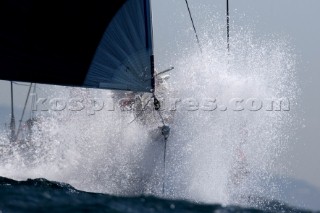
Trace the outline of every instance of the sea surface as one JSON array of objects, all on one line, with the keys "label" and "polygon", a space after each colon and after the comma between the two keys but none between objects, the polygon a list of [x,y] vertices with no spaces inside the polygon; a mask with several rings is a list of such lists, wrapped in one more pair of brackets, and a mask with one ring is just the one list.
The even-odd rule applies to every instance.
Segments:
[{"label": "sea surface", "polygon": [[282,203],[275,201],[266,201],[264,205],[258,208],[254,208],[231,206],[224,206],[217,204],[210,205],[179,200],[167,200],[154,197],[118,197],[105,194],[83,192],[76,189],[70,185],[63,183],[49,181],[45,179],[38,179],[22,181],[16,181],[8,178],[0,177],[0,213],[23,212],[94,212],[135,213],[163,213],[172,212],[195,213],[199,212],[203,213],[208,212],[212,213],[247,212],[245,213],[256,212],[311,212],[290,207]]}]

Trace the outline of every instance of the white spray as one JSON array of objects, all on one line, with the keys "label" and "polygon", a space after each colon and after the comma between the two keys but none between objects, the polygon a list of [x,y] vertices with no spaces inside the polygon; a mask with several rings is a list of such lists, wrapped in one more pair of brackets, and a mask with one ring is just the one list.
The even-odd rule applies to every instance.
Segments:
[{"label": "white spray", "polygon": [[[168,111],[176,108],[167,150],[167,168],[165,197],[188,199],[202,202],[227,204],[239,202],[243,203],[250,195],[272,197],[281,189],[270,182],[274,165],[278,164],[277,159],[286,149],[290,135],[288,130],[294,125],[294,114],[290,111],[268,110],[266,104],[268,100],[278,100],[282,98],[290,101],[290,107],[294,109],[296,100],[295,59],[291,49],[284,40],[273,37],[258,39],[245,30],[241,30],[232,37],[231,53],[226,52],[226,41],[221,34],[202,40],[203,55],[196,49],[186,51],[183,58],[176,59],[175,70],[171,72],[169,83],[171,92],[165,97],[171,105],[166,105]],[[163,140],[153,140],[149,128],[138,122],[131,122],[134,118],[134,113],[120,111],[115,104],[116,111],[112,111],[113,107],[104,105],[103,110],[91,111],[86,109],[79,111],[64,110],[60,112],[48,112],[38,113],[38,120],[35,125],[29,147],[23,151],[15,145],[7,145],[1,157],[0,176],[17,179],[36,178],[40,177],[69,183],[81,190],[121,195],[129,195],[148,194],[161,196],[163,176]],[[112,92],[104,91],[55,87],[46,91],[47,98],[58,97],[66,100],[77,97],[85,100],[85,105],[91,105],[93,98],[98,98],[110,103]],[[245,102],[253,98],[264,103],[262,110],[254,110]],[[245,110],[235,110],[235,105],[230,105],[235,100],[245,100],[239,103]],[[9,143],[3,134],[0,140],[5,144]],[[151,129],[159,128],[156,124]]]}]

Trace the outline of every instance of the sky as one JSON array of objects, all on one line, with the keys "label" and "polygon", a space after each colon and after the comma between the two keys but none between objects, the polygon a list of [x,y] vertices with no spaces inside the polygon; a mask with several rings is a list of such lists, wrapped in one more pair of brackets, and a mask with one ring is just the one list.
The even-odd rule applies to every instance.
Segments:
[{"label": "sky", "polygon": [[[230,0],[230,12],[231,24],[244,25],[251,22],[254,26],[253,31],[255,36],[262,36],[266,34],[274,33],[288,37],[297,57],[297,67],[298,83],[301,90],[301,94],[298,101],[298,108],[294,109],[303,123],[298,128],[287,153],[281,159],[291,170],[290,175],[295,178],[308,182],[320,188],[320,154],[319,156],[320,145],[319,141],[320,135],[319,127],[320,111],[320,99],[318,91],[320,91],[320,26],[317,22],[320,18],[320,0],[314,0]],[[197,47],[189,18],[184,0],[153,0],[154,26],[156,65],[159,70],[164,70],[172,65],[172,58],[174,54],[179,54],[178,50],[182,42],[192,47]],[[207,16],[211,13],[225,14],[225,0],[189,0],[190,7],[193,13],[195,23],[201,36],[201,23],[205,22]],[[8,82],[0,81],[0,118],[1,125],[8,121],[10,88]],[[27,91],[25,86],[15,86],[15,105],[17,114],[21,113],[21,108],[23,105]],[[225,22],[224,16],[219,16],[220,22]]]},{"label": "sky", "polygon": [[298,101],[299,108],[293,109],[299,114],[298,119],[305,119],[297,132],[296,139],[289,148],[289,152],[282,159],[292,170],[292,175],[297,178],[305,180],[315,185],[320,188],[320,156],[319,154],[320,146],[319,140],[320,136],[319,126],[320,112],[320,96],[318,92],[320,89],[319,79],[320,81],[320,26],[316,20],[320,20],[320,16],[319,12],[320,6],[320,1],[314,0],[303,1],[299,0],[258,0],[244,0],[234,1],[232,7],[244,12],[247,18],[242,21],[254,19],[258,22],[255,28],[257,35],[269,32],[283,34],[288,36],[297,56],[297,68],[298,83],[301,90],[301,94]]}]

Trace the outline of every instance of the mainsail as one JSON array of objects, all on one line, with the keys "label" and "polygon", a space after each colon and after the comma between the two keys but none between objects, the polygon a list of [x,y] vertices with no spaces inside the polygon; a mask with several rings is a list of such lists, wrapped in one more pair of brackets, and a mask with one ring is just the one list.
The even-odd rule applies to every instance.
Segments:
[{"label": "mainsail", "polygon": [[150,0],[52,0],[3,0],[0,4],[0,79],[7,80],[71,86],[151,92],[154,86],[153,80],[154,72],[152,33],[152,20]]}]

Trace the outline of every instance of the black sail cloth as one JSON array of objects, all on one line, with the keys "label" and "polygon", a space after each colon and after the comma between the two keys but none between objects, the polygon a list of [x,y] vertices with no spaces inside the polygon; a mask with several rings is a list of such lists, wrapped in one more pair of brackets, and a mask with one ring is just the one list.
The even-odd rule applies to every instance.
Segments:
[{"label": "black sail cloth", "polygon": [[149,92],[153,87],[153,54],[151,9],[150,0],[57,0],[0,0],[0,79],[4,80],[29,82],[60,85],[138,91]]}]

